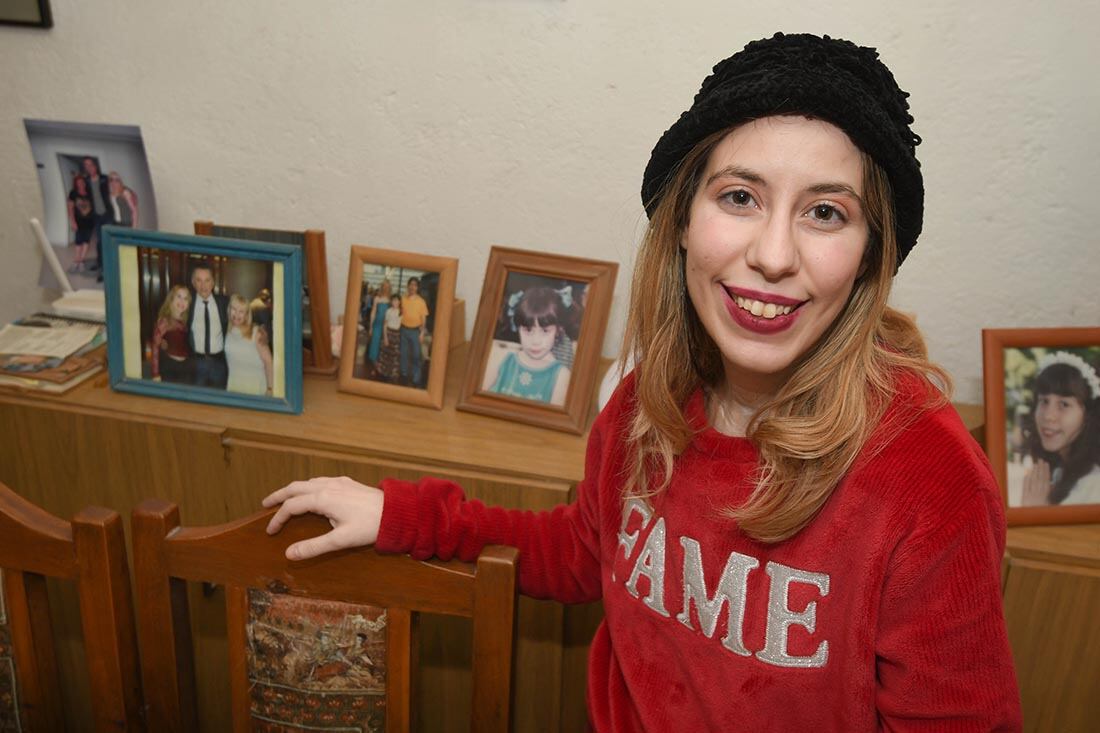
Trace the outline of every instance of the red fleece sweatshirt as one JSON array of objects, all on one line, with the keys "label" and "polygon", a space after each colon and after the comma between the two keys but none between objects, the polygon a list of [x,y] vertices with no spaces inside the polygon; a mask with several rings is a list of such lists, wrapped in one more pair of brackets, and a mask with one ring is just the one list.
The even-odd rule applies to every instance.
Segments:
[{"label": "red fleece sweatshirt", "polygon": [[759,456],[750,440],[724,436],[707,426],[701,391],[684,408],[699,433],[676,463],[671,486],[649,505],[621,498],[626,429],[633,399],[633,379],[627,379],[597,420],[590,437],[584,478],[575,503],[542,513],[505,510],[466,500],[456,485],[429,477],[416,484],[387,479],[378,550],[472,560],[487,543],[520,548],[519,585],[524,594],[569,603],[602,599],[606,615],[590,648],[587,709],[596,731],[988,731],[1021,729],[1018,691],[1004,625],[999,584],[1005,532],[1000,495],[983,454],[950,407],[917,415],[926,390],[908,379],[860,460],[808,526],[786,542],[768,545],[747,538],[720,510],[745,501]]}]

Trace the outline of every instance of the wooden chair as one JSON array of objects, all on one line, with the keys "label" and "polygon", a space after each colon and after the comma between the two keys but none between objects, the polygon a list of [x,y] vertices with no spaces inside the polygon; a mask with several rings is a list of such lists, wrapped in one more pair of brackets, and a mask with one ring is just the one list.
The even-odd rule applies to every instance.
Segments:
[{"label": "wooden chair", "polygon": [[[75,581],[79,594],[81,624],[87,661],[95,731],[144,730],[144,724],[135,625],[122,522],[117,512],[97,507],[84,508],[70,523],[53,516],[0,483],[0,566],[3,570],[3,601],[0,605],[7,626],[14,665],[0,665],[0,674],[14,674],[16,707],[24,725],[14,725],[14,730],[64,730],[64,715],[47,598],[46,576]],[[0,719],[0,728],[9,730]]]},{"label": "wooden chair", "polygon": [[[234,731],[246,731],[265,720],[254,710],[255,699],[269,688],[246,669],[272,630],[249,606],[250,597],[266,608],[274,598],[291,604],[319,599],[378,607],[374,614],[357,605],[347,617],[384,630],[384,680],[385,732],[408,731],[413,727],[413,669],[416,663],[415,626],[417,611],[471,617],[473,624],[473,654],[472,731],[509,731],[515,608],[515,548],[486,547],[476,564],[416,561],[407,556],[381,555],[368,548],[333,553],[310,561],[290,562],[283,555],[288,544],[330,530],[328,520],[312,514],[294,518],[277,535],[268,536],[265,529],[273,509],[234,522],[210,527],[180,527],[178,506],[163,500],[148,500],[133,510],[133,532],[137,610],[149,723],[155,730],[188,731],[196,729],[198,716],[186,581],[224,584],[226,595],[232,718]],[[269,644],[288,648],[300,659],[304,652],[296,646],[312,627],[308,618],[300,624],[283,624],[280,637]],[[366,655],[358,648],[317,658],[311,670],[336,669]],[[300,636],[287,642],[297,628]]]}]

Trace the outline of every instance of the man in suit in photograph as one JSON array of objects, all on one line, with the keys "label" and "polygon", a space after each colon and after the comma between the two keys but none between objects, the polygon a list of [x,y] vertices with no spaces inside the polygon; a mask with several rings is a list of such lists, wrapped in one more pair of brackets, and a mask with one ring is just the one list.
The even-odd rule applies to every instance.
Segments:
[{"label": "man in suit in photograph", "polygon": [[102,282],[102,226],[114,223],[113,213],[110,201],[109,181],[107,177],[101,174],[98,160],[89,156],[83,158],[82,163],[83,175],[88,184],[88,195],[92,202],[95,219],[95,241],[96,259],[92,269],[100,271],[96,281]]},{"label": "man in suit in photograph", "polygon": [[214,293],[214,281],[212,265],[204,261],[193,266],[191,277],[193,296],[187,319],[189,338],[194,366],[194,386],[204,386],[222,389],[226,388],[228,372],[224,349],[225,336],[228,331],[228,296]]}]

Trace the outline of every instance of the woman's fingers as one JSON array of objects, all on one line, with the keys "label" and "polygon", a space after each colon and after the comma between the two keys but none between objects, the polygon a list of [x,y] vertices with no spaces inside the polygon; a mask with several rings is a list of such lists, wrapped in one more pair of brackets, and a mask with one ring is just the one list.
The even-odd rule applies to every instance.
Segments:
[{"label": "woman's fingers", "polygon": [[339,527],[334,529],[322,535],[292,544],[286,549],[286,557],[290,560],[303,560],[310,559],[329,552],[357,546],[354,542],[349,542]]},{"label": "woman's fingers", "polygon": [[330,478],[325,477],[293,482],[264,498],[263,503],[265,507],[280,506],[268,522],[267,529],[268,534],[277,534],[291,517],[307,513],[313,513],[326,517],[334,529],[326,534],[292,544],[287,550],[288,559],[305,559],[335,550],[373,544],[377,538],[382,511],[383,492],[378,489],[366,486],[346,477]]},{"label": "woman's fingers", "polygon": [[307,480],[292,482],[286,486],[271,493],[262,500],[262,504],[266,509],[283,502],[292,497],[308,493],[314,493],[327,488],[330,482],[337,480],[326,477],[320,477]]},{"label": "woman's fingers", "polygon": [[284,500],[276,513],[272,517],[267,527],[267,533],[272,534],[277,533],[291,517],[311,512],[326,514],[318,509],[322,508],[318,503],[316,494],[307,493],[288,497]]}]

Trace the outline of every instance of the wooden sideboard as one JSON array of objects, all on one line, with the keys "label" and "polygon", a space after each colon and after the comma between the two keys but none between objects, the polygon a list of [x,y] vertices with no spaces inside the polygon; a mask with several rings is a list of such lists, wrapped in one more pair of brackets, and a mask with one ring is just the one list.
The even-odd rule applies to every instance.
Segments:
[{"label": "wooden sideboard", "polygon": [[[428,474],[456,480],[470,496],[495,505],[535,510],[550,508],[571,499],[582,474],[586,438],[454,410],[467,351],[464,344],[450,353],[445,406],[441,411],[339,393],[333,379],[306,375],[303,414],[294,416],[113,393],[104,374],[60,397],[0,389],[0,480],[54,514],[67,518],[88,503],[108,506],[127,516],[143,498],[160,497],[179,503],[184,524],[215,524],[258,511],[262,496],[290,481],[323,475],[346,475],[374,485],[387,476],[414,480]],[[520,598],[515,681],[514,720],[516,731],[573,731],[585,728],[586,651],[601,614],[599,604],[572,606]],[[469,707],[469,628],[467,620],[431,616],[422,620],[420,689],[431,692],[419,713],[424,731],[463,730]],[[223,595],[216,589],[194,588],[192,598],[203,729],[229,730]],[[51,599],[69,718],[75,730],[88,706],[75,591],[51,586]]]},{"label": "wooden sideboard", "polygon": [[1010,528],[1004,568],[1004,597],[1006,621],[1021,692],[1025,731],[1064,733],[1091,733],[1100,730],[1100,524]]}]

